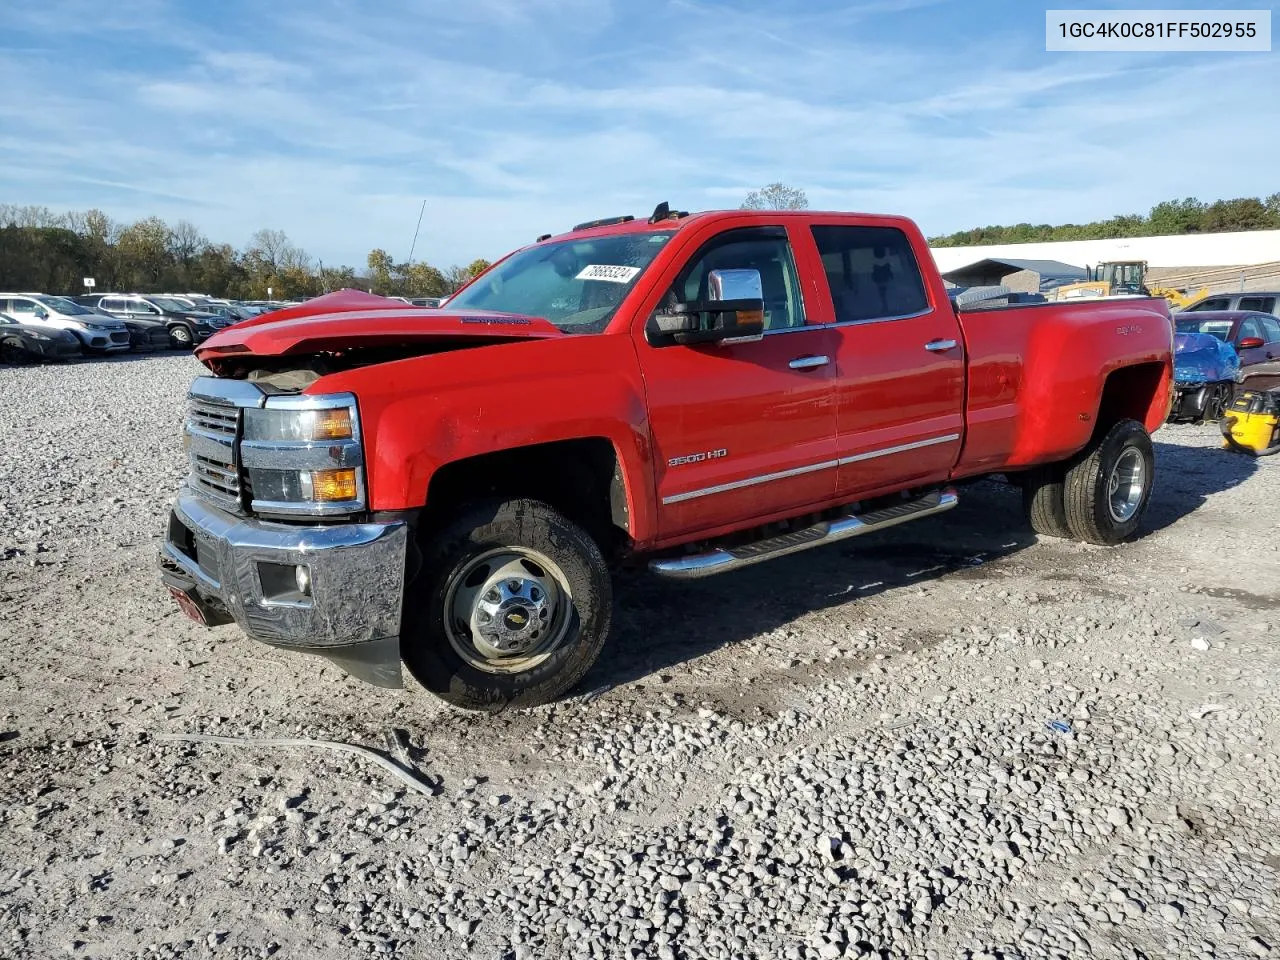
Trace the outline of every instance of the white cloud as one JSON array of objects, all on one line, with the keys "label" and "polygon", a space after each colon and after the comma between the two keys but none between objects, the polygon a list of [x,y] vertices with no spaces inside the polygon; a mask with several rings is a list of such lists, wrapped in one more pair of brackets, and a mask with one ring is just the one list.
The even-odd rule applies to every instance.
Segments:
[{"label": "white cloud", "polygon": [[[663,198],[685,209],[734,206],[749,189],[778,179],[806,188],[815,206],[911,214],[931,233],[999,222],[1085,220],[1145,209],[1162,198],[1270,193],[1280,125],[1267,91],[1274,85],[1274,61],[1264,55],[1175,59],[1043,54],[1040,36],[983,34],[983,57],[955,36],[906,33],[899,45],[869,38],[896,12],[933,13],[929,0],[875,0],[830,11],[754,13],[683,2],[644,8],[582,0],[407,0],[364,13],[341,4],[285,4],[264,12],[251,31],[177,21],[171,6],[135,0],[127,7],[58,1],[17,18],[14,35],[34,45],[110,31],[113,52],[96,60],[92,43],[77,47],[74,70],[31,70],[0,60],[0,200],[79,208],[98,205],[124,220],[152,214],[194,220],[212,238],[242,244],[257,227],[280,228],[325,262],[359,264],[374,245],[404,257],[422,199],[429,201],[417,254],[444,264],[497,255],[536,236],[594,216],[646,212]],[[125,36],[144,37],[149,56],[131,56]],[[75,25],[58,36],[54,24],[75,15]],[[1182,136],[1207,146],[1177,146]]]}]

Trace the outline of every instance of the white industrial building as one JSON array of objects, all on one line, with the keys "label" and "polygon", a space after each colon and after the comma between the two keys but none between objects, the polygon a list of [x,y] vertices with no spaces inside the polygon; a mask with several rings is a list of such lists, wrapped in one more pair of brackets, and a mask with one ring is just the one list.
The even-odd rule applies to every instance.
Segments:
[{"label": "white industrial building", "polygon": [[1126,238],[1103,240],[1059,241],[934,248],[933,253],[939,269],[945,271],[987,258],[1006,258],[1052,260],[1083,266],[1105,261],[1144,260],[1153,268],[1218,267],[1253,265],[1280,261],[1280,230]]}]

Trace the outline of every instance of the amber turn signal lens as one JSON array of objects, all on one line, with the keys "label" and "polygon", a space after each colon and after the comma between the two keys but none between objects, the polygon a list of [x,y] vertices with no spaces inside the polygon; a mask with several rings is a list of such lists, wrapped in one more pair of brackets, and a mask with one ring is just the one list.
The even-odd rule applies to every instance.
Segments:
[{"label": "amber turn signal lens", "polygon": [[312,434],[312,440],[332,440],[351,439],[353,435],[350,411],[347,407],[328,409],[321,409],[313,411]]},{"label": "amber turn signal lens", "polygon": [[312,491],[311,499],[316,502],[338,502],[353,501],[358,498],[357,473],[355,469],[345,468],[322,471],[312,471],[310,475]]}]

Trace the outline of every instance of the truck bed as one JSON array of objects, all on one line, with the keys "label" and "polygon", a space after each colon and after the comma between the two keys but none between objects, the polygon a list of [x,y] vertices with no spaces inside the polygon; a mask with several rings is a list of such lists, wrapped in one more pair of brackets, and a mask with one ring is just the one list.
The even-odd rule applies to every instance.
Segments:
[{"label": "truck bed", "polygon": [[958,314],[967,355],[966,440],[954,474],[958,478],[1063,459],[1087,444],[1104,405],[1117,405],[1152,432],[1166,420],[1171,396],[1168,360],[1172,350],[1173,329],[1167,302],[1162,298],[1124,298],[960,308]]}]

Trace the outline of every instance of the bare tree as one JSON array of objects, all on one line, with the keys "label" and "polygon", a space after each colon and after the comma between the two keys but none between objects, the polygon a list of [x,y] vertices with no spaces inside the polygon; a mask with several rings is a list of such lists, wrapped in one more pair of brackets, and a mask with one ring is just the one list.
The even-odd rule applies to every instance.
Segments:
[{"label": "bare tree", "polygon": [[193,223],[184,219],[179,221],[172,229],[170,235],[170,248],[176,260],[184,265],[189,265],[201,250],[208,245],[208,240]]},{"label": "bare tree", "polygon": [[275,272],[283,265],[285,257],[291,246],[286,233],[280,230],[260,229],[250,239],[250,245],[245,255],[256,260],[271,272]]},{"label": "bare tree", "polygon": [[801,189],[774,182],[758,190],[752,191],[744,198],[741,209],[799,210],[808,209],[809,203],[805,192]]}]

